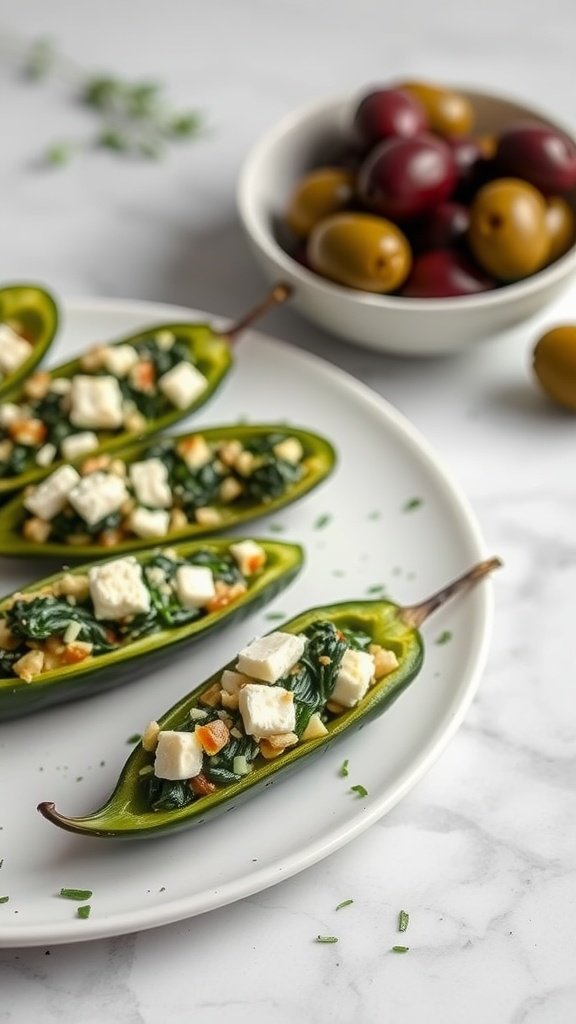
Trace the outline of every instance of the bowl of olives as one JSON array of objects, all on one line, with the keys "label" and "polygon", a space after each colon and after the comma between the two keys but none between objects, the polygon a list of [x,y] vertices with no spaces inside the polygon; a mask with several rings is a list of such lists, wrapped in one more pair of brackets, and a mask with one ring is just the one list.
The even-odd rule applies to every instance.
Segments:
[{"label": "bowl of olives", "polygon": [[270,280],[286,280],[294,287],[293,304],[307,319],[350,342],[401,355],[421,356],[462,352],[513,327],[539,312],[569,285],[576,272],[576,142],[548,116],[514,100],[482,92],[404,80],[365,90],[356,96],[331,99],[292,113],[260,140],[246,158],[240,177],[237,196],[240,218],[255,257]]}]

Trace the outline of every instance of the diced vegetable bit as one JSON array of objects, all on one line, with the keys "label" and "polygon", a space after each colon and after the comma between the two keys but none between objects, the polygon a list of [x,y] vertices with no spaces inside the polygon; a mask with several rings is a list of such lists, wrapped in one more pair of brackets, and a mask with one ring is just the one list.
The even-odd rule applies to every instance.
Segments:
[{"label": "diced vegetable bit", "polygon": [[335,907],[336,911],[337,911],[346,907],[353,904],[355,900],[351,899],[347,899],[342,901]]},{"label": "diced vegetable bit", "polygon": [[[109,438],[121,431],[138,432],[151,421],[177,408],[181,410],[194,403],[208,387],[208,380],[193,363],[188,341],[176,331],[142,335],[131,344],[98,345],[86,352],[80,361],[80,371],[71,377],[53,377],[45,371],[36,371],[27,379],[19,403],[6,403],[0,415],[0,478],[20,475],[35,466],[45,466],[58,459],[74,460],[101,443],[94,430]],[[0,381],[20,367],[33,350],[30,342],[19,336],[8,324],[0,324]],[[162,334],[171,334],[170,346],[165,343]],[[38,454],[43,447],[45,452],[39,461]]]},{"label": "diced vegetable bit", "polygon": [[405,953],[409,951],[409,947],[400,945],[396,945],[394,946],[393,946],[391,951],[395,952],[396,953]]},{"label": "diced vegetable bit", "polygon": [[62,888],[59,894],[61,897],[77,901],[83,901],[91,898],[93,894],[91,890],[87,890],[71,888]]},{"label": "diced vegetable bit", "polygon": [[338,942],[338,938],[335,936],[317,935],[315,942],[322,944],[334,944]]},{"label": "diced vegetable bit", "polygon": [[[107,454],[90,455],[81,463],[77,462],[83,451],[100,443],[94,431],[83,430],[48,441],[39,447],[35,457],[37,461],[42,452],[48,466],[58,455],[75,460],[81,475],[71,466],[58,467],[45,481],[27,490],[24,506],[30,517],[24,520],[22,530],[27,539],[41,543],[51,540],[71,544],[91,541],[109,547],[133,537],[158,538],[197,523],[209,529],[222,526],[224,510],[236,502],[265,503],[281,496],[305,474],[307,467],[301,443],[297,438],[274,433],[249,439],[243,444],[238,440],[209,442],[200,434],[174,441],[168,438],[153,444],[132,464]],[[264,562],[262,548],[253,541],[239,541],[231,549],[239,569],[245,579],[259,570]],[[12,461],[15,446],[11,440],[4,442],[0,425],[0,477],[4,476],[3,461]],[[280,456],[288,444],[291,455],[302,452],[300,461],[290,461]],[[105,377],[87,377],[89,381],[107,381]],[[17,429],[11,418],[7,431]],[[49,523],[48,529],[35,522]],[[32,428],[26,420],[26,432]]]},{"label": "diced vegetable bit", "polygon": [[[19,677],[23,682],[30,683],[43,673],[77,664],[89,658],[104,654],[148,634],[185,625],[237,601],[249,590],[249,584],[242,576],[229,549],[199,548],[187,558],[179,557],[176,552],[166,548],[150,554],[142,563],[130,556],[99,564],[90,568],[88,574],[65,572],[52,583],[41,590],[15,594],[0,607],[0,677]],[[193,580],[208,579],[213,583],[208,592],[213,595],[202,602],[183,600],[182,581],[190,571]],[[156,748],[159,726],[151,722],[143,737],[143,747],[152,753]],[[220,685],[216,685],[214,703],[220,706]],[[230,696],[236,710],[239,702],[237,695]]]},{"label": "diced vegetable bit", "polygon": [[[173,744],[181,751],[196,750],[192,773],[186,777],[184,757],[174,756],[171,770],[160,775],[157,750],[153,775],[139,772],[149,807],[153,810],[179,809],[223,786],[242,782],[258,765],[278,757],[291,748],[324,736],[329,732],[330,721],[348,709],[330,700],[344,667],[363,665],[370,669],[371,683],[378,653],[395,654],[373,643],[371,636],[358,630],[338,629],[331,621],[318,620],[308,627],[304,634],[273,633],[252,642],[238,656],[235,668],[228,668],[199,695],[198,702],[190,708],[188,720],[176,730],[158,731],[158,723],[151,723],[144,733],[143,746],[153,753],[157,742]],[[279,652],[284,660],[284,674],[278,676],[268,660]],[[361,798],[368,795],[366,788],[358,783],[349,790]],[[390,660],[383,658],[383,678],[390,669]],[[347,759],[341,766],[340,775],[349,776]],[[293,645],[289,650],[284,646],[286,638],[291,638]],[[262,681],[262,674],[270,674],[270,681]]]},{"label": "diced vegetable bit", "polygon": [[91,905],[84,905],[77,908],[77,914],[78,918],[82,919],[86,919],[90,916],[91,910]]},{"label": "diced vegetable bit", "polygon": [[398,918],[398,928],[399,932],[406,932],[409,922],[409,915],[405,910],[400,910]]}]

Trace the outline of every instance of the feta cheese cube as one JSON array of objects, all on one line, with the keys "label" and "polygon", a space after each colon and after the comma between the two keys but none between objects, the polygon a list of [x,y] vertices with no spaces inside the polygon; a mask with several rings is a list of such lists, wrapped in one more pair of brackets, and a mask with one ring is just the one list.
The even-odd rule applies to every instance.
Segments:
[{"label": "feta cheese cube", "polygon": [[144,538],[155,538],[164,537],[168,533],[170,521],[170,513],[162,509],[152,510],[146,508],[138,507],[131,512],[128,523],[130,528],[137,536]]},{"label": "feta cheese cube", "polygon": [[206,389],[208,385],[208,380],[197,368],[190,363],[181,361],[160,377],[158,383],[159,388],[172,404],[179,409],[183,409],[192,404]]},{"label": "feta cheese cube", "polygon": [[138,352],[133,346],[126,344],[112,346],[106,347],[103,354],[103,363],[104,367],[108,372],[116,377],[121,378],[126,377],[139,358]]},{"label": "feta cheese cube", "polygon": [[199,608],[205,606],[216,594],[213,574],[209,567],[186,565],[178,568],[175,575],[177,596],[181,604],[187,608]]},{"label": "feta cheese cube", "polygon": [[123,422],[122,395],[118,380],[111,376],[93,376],[78,374],[73,377],[70,395],[71,403],[70,420],[74,426],[96,429],[114,429],[122,426]]},{"label": "feta cheese cube", "polygon": [[128,493],[124,481],[118,476],[101,471],[97,471],[81,478],[74,488],[68,493],[68,500],[73,507],[86,522],[92,526],[112,513],[118,510],[128,497]]},{"label": "feta cheese cube", "polygon": [[0,373],[8,375],[14,373],[30,355],[32,350],[32,346],[28,340],[22,337],[12,329],[9,325],[0,323]]},{"label": "feta cheese cube", "polygon": [[46,521],[53,519],[64,508],[68,501],[69,495],[80,479],[79,474],[72,466],[61,466],[45,480],[40,483],[31,494],[27,495],[24,501],[25,508],[39,518]]},{"label": "feta cheese cube", "polygon": [[263,548],[259,544],[252,540],[246,540],[230,545],[230,552],[237,564],[240,571],[244,576],[249,577],[263,567],[266,561],[266,554]]},{"label": "feta cheese cube", "polygon": [[223,671],[220,682],[222,689],[226,691],[227,693],[237,695],[241,687],[252,681],[249,676],[227,669]]},{"label": "feta cheese cube", "polygon": [[168,471],[166,465],[158,458],[152,458],[141,462],[136,462],[129,467],[130,479],[139,504],[155,508],[169,508],[172,504],[172,492],[168,480]]},{"label": "feta cheese cube", "polygon": [[201,468],[212,460],[212,450],[210,446],[201,435],[195,435],[181,441],[178,445],[177,450],[189,469],[193,471]]},{"label": "feta cheese cube", "polygon": [[60,449],[63,457],[67,460],[71,461],[83,454],[98,447],[99,443],[99,439],[95,433],[91,431],[85,431],[74,434],[71,434],[63,439],[60,444]]},{"label": "feta cheese cube", "polygon": [[35,460],[37,464],[42,467],[47,467],[53,462],[57,452],[57,449],[55,445],[51,443],[47,443],[40,448],[36,455]]},{"label": "feta cheese cube", "polygon": [[158,736],[154,766],[154,773],[157,778],[172,780],[184,780],[195,777],[202,771],[203,750],[194,732],[183,732],[168,730],[161,730]]},{"label": "feta cheese cube", "polygon": [[354,707],[366,693],[375,670],[374,656],[367,652],[348,648],[344,654],[333,691],[331,695],[331,699],[344,707]]},{"label": "feta cheese cube", "polygon": [[295,710],[293,693],[281,687],[263,685],[256,683],[249,683],[239,690],[239,707],[245,732],[259,738],[268,737],[273,735],[292,732],[295,728]]},{"label": "feta cheese cube", "polygon": [[23,417],[22,409],[17,405],[11,402],[8,402],[0,404],[0,427],[8,427],[13,423]]},{"label": "feta cheese cube", "polygon": [[147,612],[150,607],[150,592],[144,584],[141,567],[134,557],[131,556],[91,567],[88,573],[90,595],[93,603],[95,618],[99,620],[110,620],[119,621],[129,616]]},{"label": "feta cheese cube", "polygon": [[[240,651],[236,668],[240,672],[265,682],[273,683],[286,674],[295,664],[303,654],[306,644],[306,637],[277,631],[255,640]],[[291,731],[287,729],[277,731]]]},{"label": "feta cheese cube", "polygon": [[274,445],[274,453],[278,458],[293,464],[298,464],[301,460],[303,456],[303,449],[299,440],[294,437],[289,437]]}]

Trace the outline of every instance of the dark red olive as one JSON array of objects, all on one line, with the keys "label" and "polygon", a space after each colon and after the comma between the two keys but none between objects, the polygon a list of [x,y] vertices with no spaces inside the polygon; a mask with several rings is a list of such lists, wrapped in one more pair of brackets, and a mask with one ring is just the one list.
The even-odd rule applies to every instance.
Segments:
[{"label": "dark red olive", "polygon": [[501,134],[496,154],[499,173],[522,178],[547,195],[563,193],[576,187],[576,144],[561,132],[542,123],[525,121],[514,123]]},{"label": "dark red olive", "polygon": [[451,247],[463,239],[468,230],[470,221],[468,208],[462,204],[450,201],[446,201],[435,206],[419,221],[414,224],[410,235],[414,248],[418,251]]},{"label": "dark red olive", "polygon": [[390,138],[375,147],[361,166],[357,186],[360,197],[367,207],[383,216],[394,220],[417,217],[438,203],[447,199],[453,192],[457,178],[455,161],[448,145],[444,140],[425,133],[413,138]]},{"label": "dark red olive", "polygon": [[437,298],[469,295],[489,290],[495,287],[495,282],[480,271],[470,259],[456,249],[437,249],[423,253],[415,258],[411,273],[401,291],[401,295],[412,298]]},{"label": "dark red olive", "polygon": [[426,130],[428,126],[427,119],[423,106],[416,98],[401,89],[376,89],[363,97],[357,107],[353,117],[353,131],[359,143],[366,148],[370,148],[379,142],[393,136],[412,137]]}]

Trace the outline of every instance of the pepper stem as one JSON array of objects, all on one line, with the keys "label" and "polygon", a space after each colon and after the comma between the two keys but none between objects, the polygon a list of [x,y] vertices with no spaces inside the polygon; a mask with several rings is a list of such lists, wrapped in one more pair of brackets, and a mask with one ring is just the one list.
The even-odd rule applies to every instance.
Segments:
[{"label": "pepper stem", "polygon": [[291,285],[283,282],[278,282],[271,290],[262,301],[250,310],[230,327],[227,331],[223,332],[229,341],[234,341],[236,337],[273,308],[284,303],[293,294],[293,289]]},{"label": "pepper stem", "polygon": [[500,558],[494,557],[477,564],[465,573],[425,600],[415,605],[401,607],[399,611],[399,617],[409,628],[417,628],[436,610],[454,596],[474,585],[503,564]]}]

